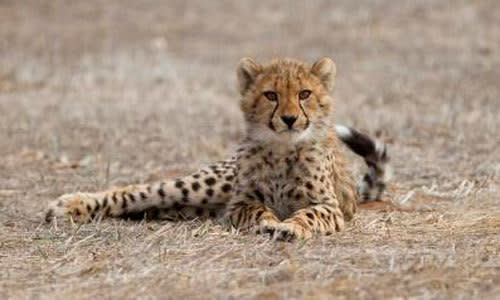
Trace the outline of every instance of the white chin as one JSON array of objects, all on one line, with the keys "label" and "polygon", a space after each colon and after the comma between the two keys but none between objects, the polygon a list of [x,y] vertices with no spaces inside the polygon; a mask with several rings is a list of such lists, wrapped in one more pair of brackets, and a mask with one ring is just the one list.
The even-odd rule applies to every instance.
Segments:
[{"label": "white chin", "polygon": [[268,126],[259,125],[254,127],[251,131],[251,137],[254,139],[264,143],[271,142],[287,144],[294,144],[299,142],[308,140],[312,138],[312,133],[313,131],[312,126],[308,126],[308,128],[304,130],[300,131],[290,131],[288,130],[280,132],[276,132],[270,129]]}]

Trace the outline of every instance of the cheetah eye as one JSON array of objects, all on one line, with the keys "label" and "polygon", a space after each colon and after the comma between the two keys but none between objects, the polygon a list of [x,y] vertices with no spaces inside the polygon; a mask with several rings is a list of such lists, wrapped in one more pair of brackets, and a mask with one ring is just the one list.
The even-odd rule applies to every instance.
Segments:
[{"label": "cheetah eye", "polygon": [[309,97],[311,93],[311,91],[309,90],[303,90],[299,92],[299,98],[300,100],[304,100],[308,98],[309,98]]},{"label": "cheetah eye", "polygon": [[274,102],[278,100],[278,94],[276,92],[272,91],[267,91],[263,93],[265,97],[269,100]]}]

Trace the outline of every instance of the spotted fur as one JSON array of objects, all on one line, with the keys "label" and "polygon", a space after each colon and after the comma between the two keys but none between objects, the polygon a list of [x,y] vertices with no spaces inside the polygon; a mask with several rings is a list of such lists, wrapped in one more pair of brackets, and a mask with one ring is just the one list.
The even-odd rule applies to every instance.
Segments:
[{"label": "spotted fur", "polygon": [[329,95],[334,85],[335,65],[330,58],[319,59],[313,66],[291,59],[275,60],[263,66],[248,58],[244,58],[240,62],[237,73],[241,98],[241,108],[245,117],[247,128],[246,136],[234,157],[229,160],[219,162],[188,176],[177,179],[111,189],[101,192],[67,194],[50,203],[46,218],[47,222],[58,216],[69,216],[79,222],[86,222],[99,217],[160,218],[174,220],[198,217],[225,217],[236,229],[268,234],[281,240],[306,239],[318,233],[331,234],[344,228],[345,222],[353,217],[359,197],[356,187],[340,150],[338,134],[349,147],[359,154],[353,147],[353,138],[347,138],[339,127],[333,130],[332,118],[333,100]]}]

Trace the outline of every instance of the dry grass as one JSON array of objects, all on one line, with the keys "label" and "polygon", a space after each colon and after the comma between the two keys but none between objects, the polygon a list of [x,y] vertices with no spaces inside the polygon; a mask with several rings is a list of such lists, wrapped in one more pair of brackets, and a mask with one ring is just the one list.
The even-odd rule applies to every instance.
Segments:
[{"label": "dry grass", "polygon": [[[237,1],[3,1],[0,7],[0,298],[224,298],[368,298],[405,297],[432,298],[494,298],[500,294],[500,151],[500,87],[500,6],[497,1],[317,1],[313,2]],[[209,222],[170,223],[166,222],[140,223],[111,219],[83,226],[42,223],[41,215],[49,200],[65,192],[102,189],[110,185],[149,181],[194,169],[199,165],[227,156],[243,131],[235,84],[234,67],[239,57],[249,55],[263,60],[275,55],[312,59],[326,54],[338,61],[337,119],[373,133],[381,130],[391,149],[396,176],[387,193],[387,204],[366,204],[346,231],[332,237],[318,238],[306,244],[273,243],[262,237],[237,234]]]}]

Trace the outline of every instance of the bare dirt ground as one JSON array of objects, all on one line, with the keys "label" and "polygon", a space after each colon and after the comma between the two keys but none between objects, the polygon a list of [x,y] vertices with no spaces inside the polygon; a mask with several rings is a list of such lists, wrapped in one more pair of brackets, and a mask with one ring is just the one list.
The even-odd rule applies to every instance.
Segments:
[{"label": "bare dirt ground", "polygon": [[[0,297],[45,299],[80,298],[183,298],[187,299],[310,298],[471,298],[492,299],[500,294],[500,50],[500,6],[497,0],[457,1],[200,1],[26,1],[0,0]],[[196,167],[228,156],[244,131],[235,84],[235,67],[240,56],[253,56],[262,61],[274,56],[290,56],[311,61],[326,54],[337,62],[337,121],[375,134],[379,130],[390,148],[395,175],[383,203],[365,204],[344,233],[295,244],[272,242],[263,237],[233,233],[211,221],[181,223],[110,220],[79,226],[67,223],[45,224],[41,219],[48,202],[61,194],[78,190],[95,191],[113,185],[146,182],[191,171]],[[356,173],[363,165],[354,159]]]}]

